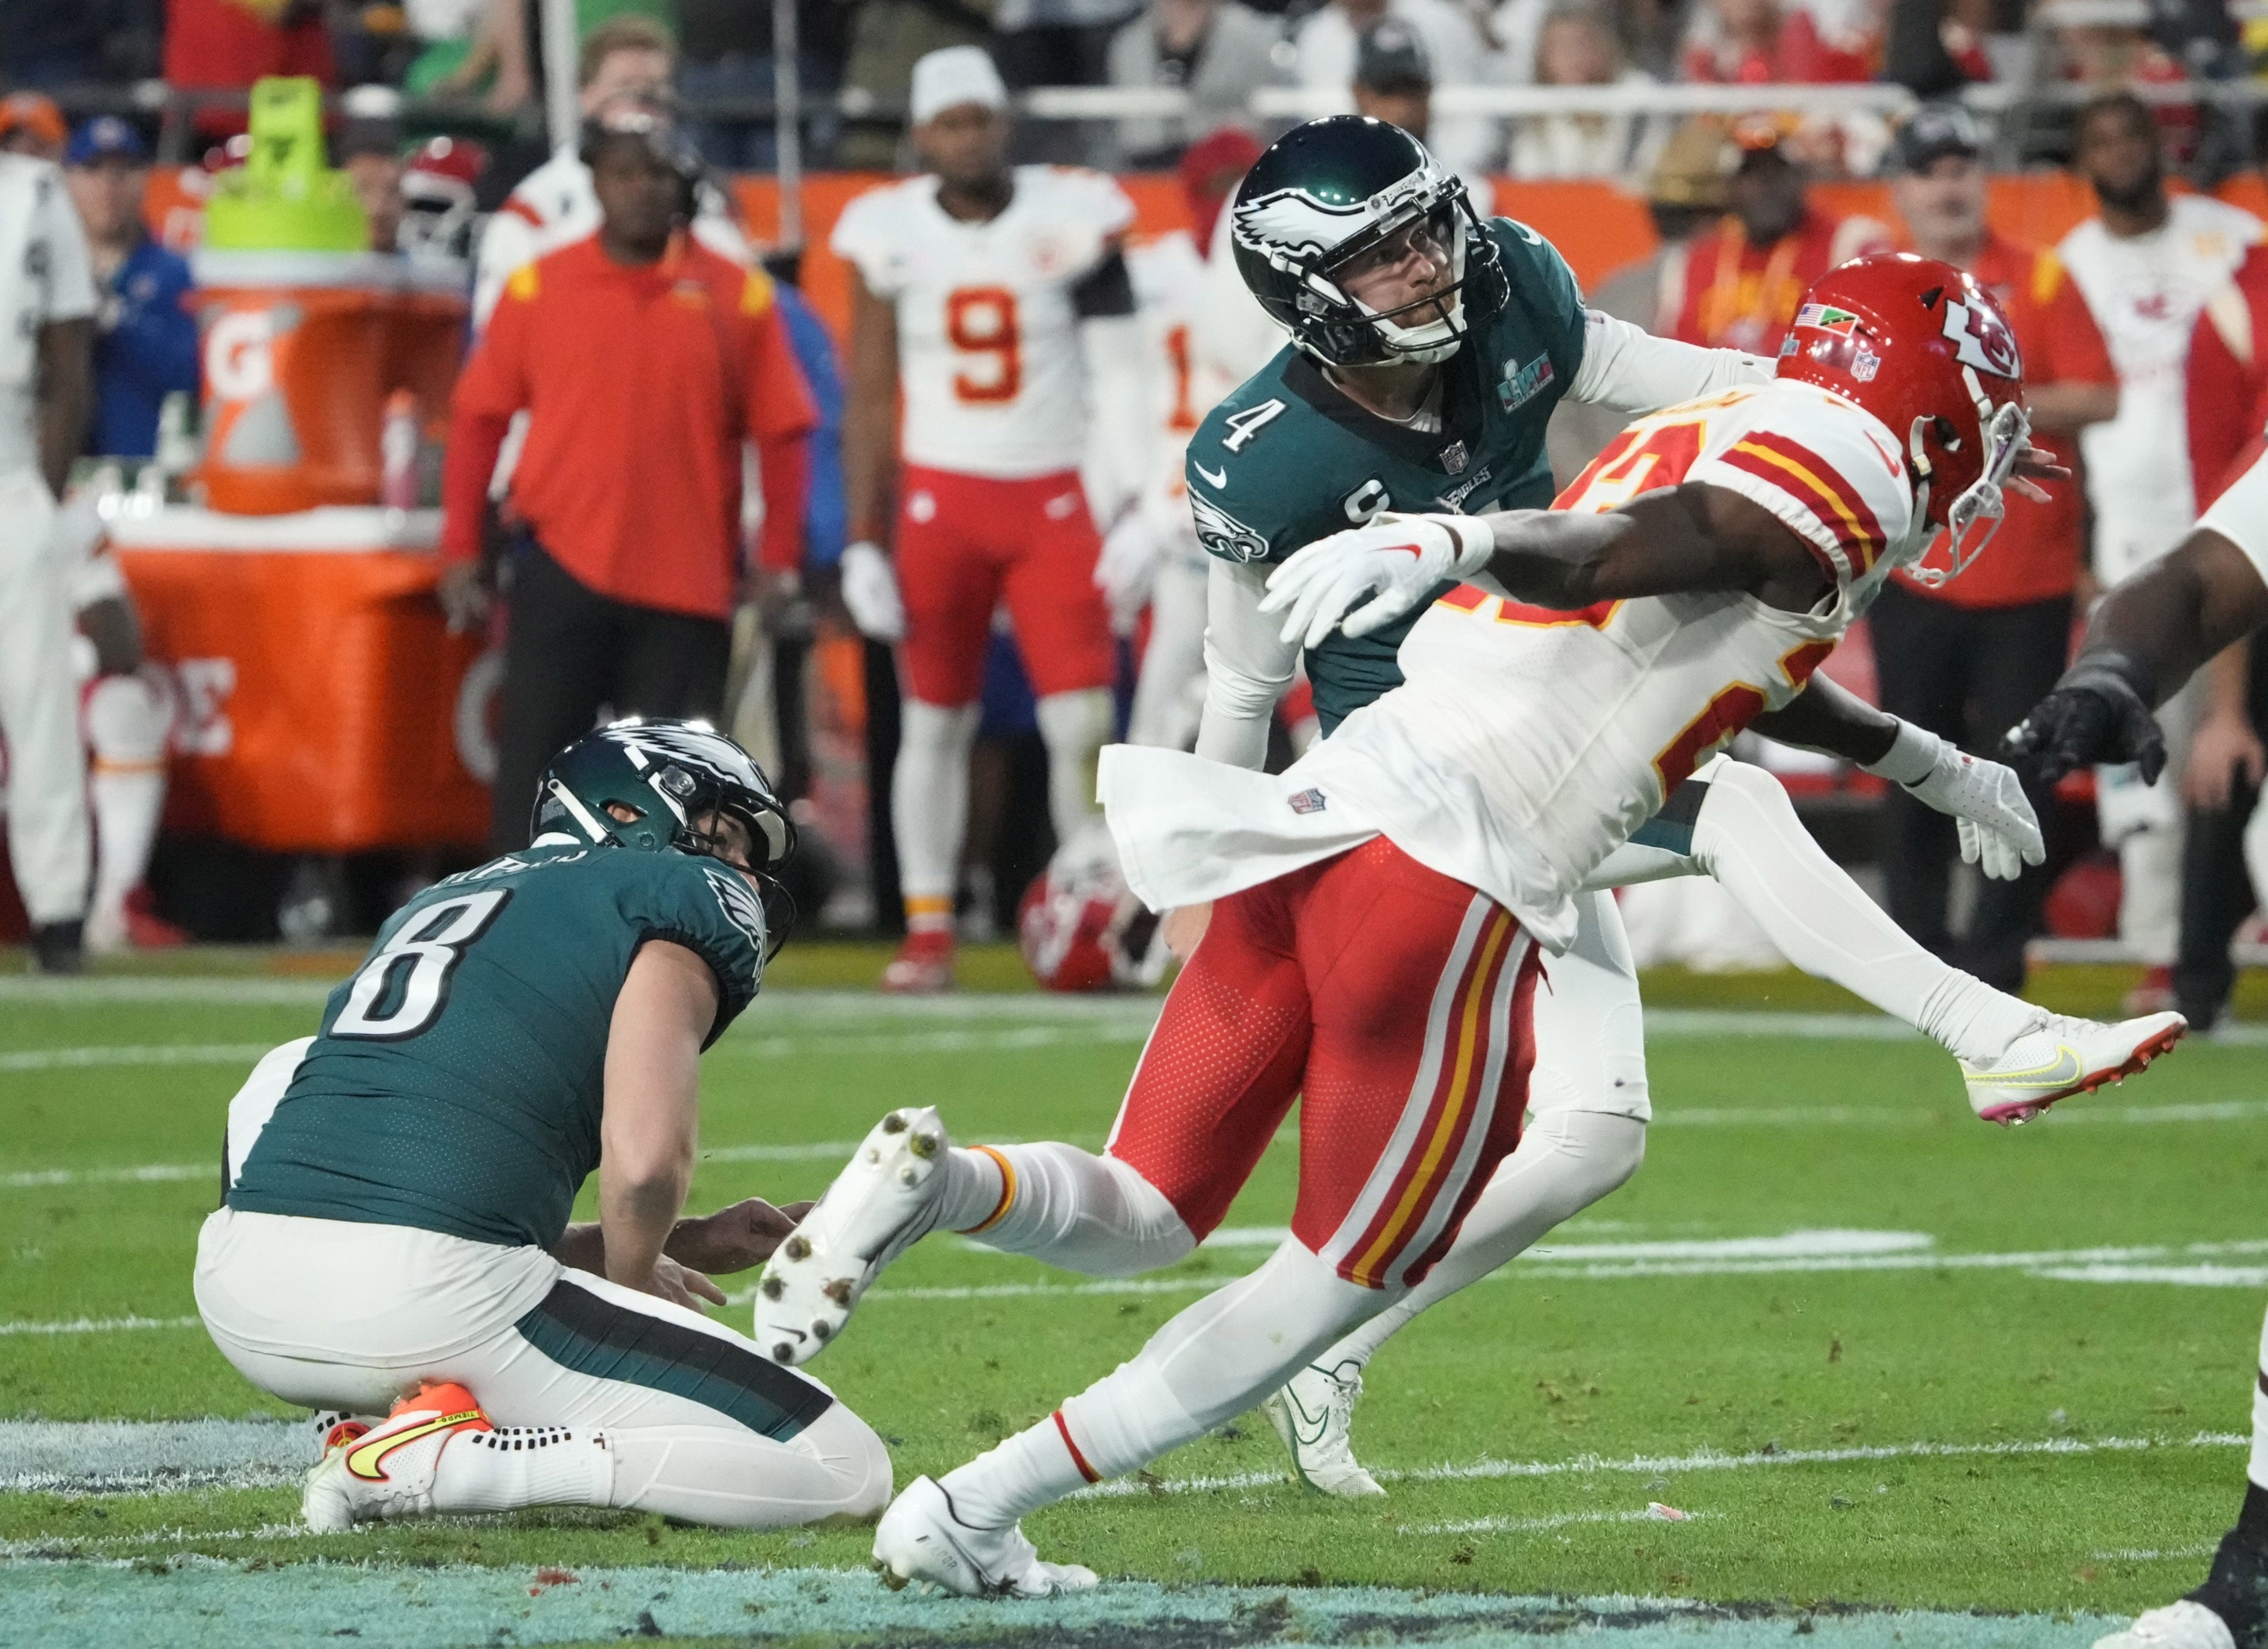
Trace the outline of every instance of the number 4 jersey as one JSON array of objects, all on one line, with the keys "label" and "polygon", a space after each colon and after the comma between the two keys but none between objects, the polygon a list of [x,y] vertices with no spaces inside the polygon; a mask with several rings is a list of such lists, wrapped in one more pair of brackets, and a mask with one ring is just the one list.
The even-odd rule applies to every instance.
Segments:
[{"label": "number 4 jersey", "polygon": [[[1860,408],[1807,385],[1776,381],[1667,410],[1632,424],[1556,502],[1557,508],[1603,512],[1654,489],[1691,481],[1727,488],[1764,507],[1807,545],[1833,587],[1812,612],[1784,612],[1740,591],[1615,601],[1574,613],[1527,606],[1467,584],[1433,604],[1410,630],[1397,655],[1405,683],[1349,716],[1338,732],[1281,775],[1222,780],[1144,768],[1155,752],[1107,751],[1101,789],[1130,885],[1153,908],[1222,896],[1381,833],[1425,865],[1489,893],[1556,950],[1573,940],[1575,894],[1606,856],[1663,805],[1670,790],[1758,714],[1791,700],[1893,570],[1917,556],[1927,540],[1900,448],[1885,426]],[[1202,784],[1214,800],[1159,799],[1175,782]]]},{"label": "number 4 jersey", "polygon": [[680,854],[540,844],[435,884],[391,917],[359,973],[331,993],[320,1031],[265,1121],[232,1106],[229,1207],[263,1213],[412,1226],[490,1243],[552,1247],[564,1229],[578,1187],[598,1164],[605,1054],[617,998],[640,945],[655,938],[682,945],[705,959],[718,982],[720,1003],[711,1041],[749,1004],[762,974],[765,918],[747,880],[721,862]]},{"label": "number 4 jersey", "polygon": [[1087,388],[1078,339],[1077,288],[1108,258],[1136,214],[1130,200],[1110,177],[1076,167],[1016,167],[1009,205],[983,223],[957,220],[939,206],[936,175],[913,177],[858,196],[843,212],[830,239],[834,252],[857,267],[869,292],[895,307],[904,398],[902,454],[908,464],[993,478],[1022,479],[1077,468],[1085,454]]}]

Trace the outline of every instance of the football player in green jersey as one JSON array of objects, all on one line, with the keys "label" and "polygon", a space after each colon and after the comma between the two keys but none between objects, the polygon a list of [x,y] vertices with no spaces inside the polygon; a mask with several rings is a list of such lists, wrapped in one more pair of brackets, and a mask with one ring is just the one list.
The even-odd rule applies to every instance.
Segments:
[{"label": "football player in green jersey", "polygon": [[[555,1504],[637,1508],[708,1524],[761,1528],[877,1512],[889,1497],[890,1460],[876,1434],[817,1383],[781,1367],[698,1309],[725,1297],[696,1266],[740,1270],[767,1256],[793,1215],[750,1202],[703,1220],[680,1220],[695,1155],[698,1057],[749,1004],[792,913],[770,875],[792,852],[795,834],[766,778],[737,744],[702,723],[628,720],[589,735],[555,758],[540,782],[529,847],[435,884],[388,920],[361,969],[331,994],[319,1031],[264,1057],[229,1108],[224,1203],[202,1230],[194,1283],[199,1311],[217,1347],[250,1381],[286,1402],[386,1419],[337,1424],[307,1484],[302,1511],[318,1532],[379,1518]],[[599,1220],[571,1226],[573,1197],[595,1170]]]},{"label": "football player in green jersey", "polygon": [[[1573,273],[1550,242],[1509,218],[1478,219],[1460,182],[1410,135],[1377,120],[1346,115],[1309,121],[1277,141],[1247,175],[1231,206],[1234,253],[1248,286],[1293,342],[1206,417],[1188,444],[1185,476],[1200,542],[1216,558],[1208,595],[1208,690],[1198,753],[1248,767],[1261,765],[1269,719],[1300,654],[1256,611],[1272,566],[1303,546],[1388,509],[1475,512],[1548,505],[1555,490],[1545,447],[1546,424],[1563,395],[1640,415],[1773,376],[1769,361],[1661,339],[1586,307]],[[1306,654],[1323,732],[1402,680],[1394,659],[1408,622],[1354,641],[1334,634]]]}]

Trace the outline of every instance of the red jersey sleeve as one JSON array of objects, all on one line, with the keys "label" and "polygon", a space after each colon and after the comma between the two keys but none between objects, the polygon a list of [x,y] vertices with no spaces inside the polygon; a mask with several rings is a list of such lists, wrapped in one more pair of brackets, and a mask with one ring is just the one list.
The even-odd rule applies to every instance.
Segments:
[{"label": "red jersey sleeve", "polygon": [[2208,299],[2194,327],[2186,371],[2188,439],[2196,502],[2201,510],[2222,492],[2260,432],[2268,377],[2260,357],[2263,325],[2268,323],[2268,254],[2255,247],[2232,281]]},{"label": "red jersey sleeve", "polygon": [[2065,382],[2117,385],[2118,379],[2099,327],[2078,289],[2052,251],[2037,253],[2031,280],[2031,299],[2039,318],[2039,334],[2047,345],[2048,358],[2041,370],[2026,362],[2027,375],[2043,382]]},{"label": "red jersey sleeve", "polygon": [[746,274],[739,302],[745,352],[747,398],[745,415],[750,433],[759,441],[809,433],[819,423],[816,408],[773,294],[771,278],[759,269]]},{"label": "red jersey sleeve", "polygon": [[452,396],[450,432],[443,473],[444,524],[440,549],[445,561],[470,560],[478,557],[490,482],[513,415],[527,404],[526,358],[534,304],[541,286],[538,266],[528,265],[513,273],[485,331],[481,335],[458,377]]}]

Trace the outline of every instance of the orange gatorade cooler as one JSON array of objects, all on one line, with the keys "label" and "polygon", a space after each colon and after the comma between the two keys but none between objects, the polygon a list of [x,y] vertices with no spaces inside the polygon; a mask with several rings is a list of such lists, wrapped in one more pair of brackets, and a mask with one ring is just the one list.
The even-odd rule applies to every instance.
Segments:
[{"label": "orange gatorade cooler", "polygon": [[364,253],[205,250],[195,258],[205,382],[205,456],[198,473],[210,508],[231,514],[281,514],[328,505],[375,503],[381,489],[380,428],[389,392],[407,385],[418,393],[426,417],[444,413],[465,313],[461,265]]}]

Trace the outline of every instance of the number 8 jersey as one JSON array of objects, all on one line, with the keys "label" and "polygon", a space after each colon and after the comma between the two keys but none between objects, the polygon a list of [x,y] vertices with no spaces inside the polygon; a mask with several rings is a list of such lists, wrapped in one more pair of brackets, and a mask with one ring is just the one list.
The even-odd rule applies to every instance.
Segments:
[{"label": "number 8 jersey", "polygon": [[227,1205],[254,1212],[417,1227],[487,1243],[552,1247],[564,1229],[578,1188],[598,1164],[606,1049],[616,1000],[639,948],[650,938],[682,945],[708,961],[720,994],[711,1042],[754,998],[765,953],[762,907],[745,878],[722,862],[680,853],[592,848],[544,842],[428,888],[388,920],[360,971],[331,993],[318,1036],[268,1056],[282,1066],[268,1084],[258,1071],[230,1108]]},{"label": "number 8 jersey", "polygon": [[1135,216],[1133,205],[1113,179],[1080,168],[1026,165],[1014,168],[1011,203],[997,216],[983,223],[955,220],[938,205],[936,176],[919,175],[860,195],[843,211],[830,238],[834,252],[857,267],[870,292],[895,306],[904,401],[902,455],[908,464],[992,478],[1018,480],[1078,468],[1086,451],[1087,389],[1078,340],[1076,288],[1107,258]]}]

